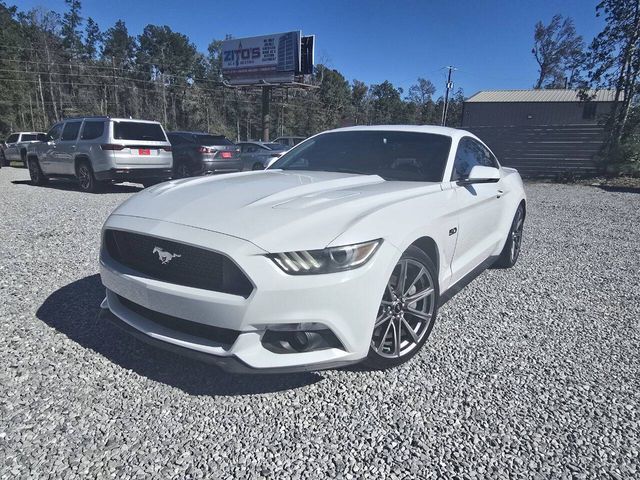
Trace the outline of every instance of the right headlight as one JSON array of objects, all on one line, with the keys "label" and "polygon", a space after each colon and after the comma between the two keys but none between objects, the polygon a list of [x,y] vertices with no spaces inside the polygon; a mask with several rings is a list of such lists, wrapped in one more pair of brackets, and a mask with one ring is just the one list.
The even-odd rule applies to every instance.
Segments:
[{"label": "right headlight", "polygon": [[284,272],[293,275],[298,275],[331,273],[354,269],[363,265],[371,258],[383,240],[379,239],[362,243],[316,250],[307,250],[277,253],[269,256]]}]

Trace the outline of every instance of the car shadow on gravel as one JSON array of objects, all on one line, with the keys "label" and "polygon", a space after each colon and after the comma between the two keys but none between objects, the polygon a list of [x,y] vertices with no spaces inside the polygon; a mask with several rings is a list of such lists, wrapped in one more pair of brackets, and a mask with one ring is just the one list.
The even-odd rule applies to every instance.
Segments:
[{"label": "car shadow on gravel", "polygon": [[152,347],[128,335],[110,323],[98,320],[99,306],[104,297],[104,288],[101,283],[100,276],[96,274],[76,281],[65,286],[52,293],[39,308],[36,313],[37,318],[59,331],[75,342],[102,355],[122,368],[129,369],[154,381],[161,382],[180,389],[189,394],[198,395],[229,396],[268,393],[298,388],[315,383],[323,379],[321,375],[314,373],[306,373],[275,375],[236,375],[227,373],[216,367]]},{"label": "car shadow on gravel", "polygon": [[[56,179],[54,180],[50,180],[46,185],[38,186],[32,184],[30,180],[14,180],[10,183],[17,185],[28,185],[34,188],[40,188],[53,189],[67,191],[76,191],[80,192],[78,185],[74,181],[62,179]],[[142,187],[132,185],[112,184],[105,184],[97,194],[122,193],[134,193],[142,190]]]}]

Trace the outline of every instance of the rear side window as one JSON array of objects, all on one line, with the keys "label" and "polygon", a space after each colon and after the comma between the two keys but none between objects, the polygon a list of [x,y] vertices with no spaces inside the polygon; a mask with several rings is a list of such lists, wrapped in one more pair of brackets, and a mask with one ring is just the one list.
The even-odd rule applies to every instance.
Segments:
[{"label": "rear side window", "polygon": [[33,141],[37,140],[37,134],[22,134],[21,141],[25,142],[28,141]]},{"label": "rear side window", "polygon": [[83,140],[91,140],[99,138],[103,135],[104,131],[104,121],[85,121],[82,131],[81,138]]},{"label": "rear side window", "polygon": [[166,142],[167,140],[160,124],[154,123],[120,121],[113,123],[114,127],[114,139],[123,140],[153,141]]},{"label": "rear side window", "polygon": [[62,132],[62,130],[63,124],[56,124],[51,128],[47,134],[47,137],[53,140],[57,140],[59,139]]},{"label": "rear side window", "polygon": [[19,134],[12,134],[7,138],[6,143],[14,143],[18,140],[19,136]]},{"label": "rear side window", "polygon": [[64,130],[63,128],[61,140],[65,141],[66,140],[74,140],[78,137],[79,129],[80,131],[81,121],[76,121],[74,122],[67,122],[64,126]]}]

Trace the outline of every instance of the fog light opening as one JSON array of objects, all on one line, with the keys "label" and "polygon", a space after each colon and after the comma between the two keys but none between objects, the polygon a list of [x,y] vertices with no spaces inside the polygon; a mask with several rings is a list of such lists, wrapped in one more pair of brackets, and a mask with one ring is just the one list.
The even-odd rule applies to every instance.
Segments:
[{"label": "fog light opening", "polygon": [[299,352],[305,352],[309,347],[313,336],[317,336],[318,334],[305,331],[298,331],[296,332],[291,332],[289,335],[289,343],[293,349]]},{"label": "fog light opening", "polygon": [[317,329],[317,325],[313,325],[314,329],[308,330],[303,330],[299,328],[305,324],[299,324],[297,325],[290,325],[288,330],[283,329],[283,325],[277,325],[272,328],[267,328],[264,333],[261,340],[262,344],[266,349],[276,353],[300,353],[326,349],[331,348],[345,349],[333,332],[327,328]]}]

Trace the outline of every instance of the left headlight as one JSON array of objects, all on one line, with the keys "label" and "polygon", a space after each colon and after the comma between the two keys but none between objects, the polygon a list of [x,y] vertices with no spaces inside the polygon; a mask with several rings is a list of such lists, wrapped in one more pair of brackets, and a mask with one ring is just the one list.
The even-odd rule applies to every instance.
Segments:
[{"label": "left headlight", "polygon": [[298,275],[332,273],[356,268],[365,264],[374,254],[383,241],[379,239],[362,243],[336,247],[332,247],[320,250],[309,250],[279,253],[268,255],[286,274]]}]

